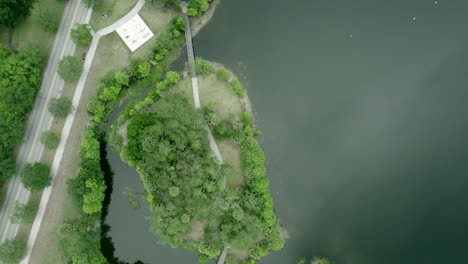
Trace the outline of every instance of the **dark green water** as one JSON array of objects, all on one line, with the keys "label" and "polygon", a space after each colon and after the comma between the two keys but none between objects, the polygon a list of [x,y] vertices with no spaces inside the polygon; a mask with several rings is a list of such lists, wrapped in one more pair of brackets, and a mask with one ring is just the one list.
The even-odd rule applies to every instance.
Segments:
[{"label": "dark green water", "polygon": [[[468,0],[441,0],[436,2],[427,0],[299,0],[295,1],[265,0],[222,0],[213,20],[196,38],[194,43],[197,55],[222,63],[244,77],[254,106],[258,127],[264,131],[261,141],[268,160],[267,169],[278,217],[291,236],[282,251],[273,253],[259,262],[267,264],[294,264],[302,256],[324,255],[344,264],[468,263]],[[187,252],[154,245],[157,240],[147,233],[143,215],[138,219],[120,207],[118,200],[113,198],[109,214],[118,256],[128,256],[132,261],[144,254],[149,263],[196,263],[195,257]],[[117,175],[124,169],[118,166],[114,185],[126,186]],[[115,210],[123,211],[117,220]],[[114,187],[114,197],[120,190]],[[131,234],[137,228],[138,236]]]}]

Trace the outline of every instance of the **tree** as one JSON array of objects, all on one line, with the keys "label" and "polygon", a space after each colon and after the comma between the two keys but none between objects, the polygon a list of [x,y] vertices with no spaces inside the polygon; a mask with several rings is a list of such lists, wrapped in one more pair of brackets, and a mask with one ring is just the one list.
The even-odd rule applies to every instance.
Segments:
[{"label": "tree", "polygon": [[80,59],[76,57],[72,56],[65,56],[60,62],[58,66],[58,72],[61,78],[66,82],[74,82],[78,80],[79,80],[81,72],[82,72],[82,65]]},{"label": "tree", "polygon": [[71,100],[65,97],[61,97],[59,98],[54,98],[50,100],[48,107],[49,112],[55,117],[58,118],[63,118],[67,117],[70,112],[71,108]]},{"label": "tree", "polygon": [[51,10],[42,6],[36,5],[33,9],[32,16],[33,22],[43,27],[46,31],[54,33],[57,32],[59,24],[59,18],[53,14],[55,13],[51,11]]},{"label": "tree", "polygon": [[12,212],[10,216],[10,221],[15,224],[28,223],[28,224],[32,223],[36,214],[39,204],[37,201],[32,201],[32,200],[25,204],[21,204],[17,202],[16,202]]},{"label": "tree", "polygon": [[24,186],[31,191],[40,190],[50,185],[52,179],[50,175],[49,167],[47,165],[36,162],[31,164],[26,165],[21,174],[21,180]]},{"label": "tree", "polygon": [[92,40],[91,27],[87,24],[78,24],[75,28],[71,30],[70,35],[75,44],[79,47],[85,47],[89,46]]},{"label": "tree", "polygon": [[2,244],[0,246],[0,261],[7,264],[12,263],[18,263],[25,255],[27,250],[27,246],[26,241],[23,240],[19,238],[16,238],[12,240],[7,240]]},{"label": "tree", "polygon": [[28,16],[34,0],[0,0],[0,26],[4,26],[10,28],[15,28],[18,22],[22,20]]},{"label": "tree", "polygon": [[58,134],[51,131],[45,131],[47,132],[43,132],[41,136],[40,141],[45,147],[49,149],[53,149],[57,148],[60,142],[60,137]]}]

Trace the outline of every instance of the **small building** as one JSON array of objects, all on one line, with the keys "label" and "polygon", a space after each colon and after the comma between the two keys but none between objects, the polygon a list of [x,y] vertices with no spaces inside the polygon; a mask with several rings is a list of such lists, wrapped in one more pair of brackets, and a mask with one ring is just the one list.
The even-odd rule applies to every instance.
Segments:
[{"label": "small building", "polygon": [[146,24],[138,14],[137,14],[127,22],[121,26],[116,30],[119,35],[133,53],[136,50],[153,37],[154,35]]}]

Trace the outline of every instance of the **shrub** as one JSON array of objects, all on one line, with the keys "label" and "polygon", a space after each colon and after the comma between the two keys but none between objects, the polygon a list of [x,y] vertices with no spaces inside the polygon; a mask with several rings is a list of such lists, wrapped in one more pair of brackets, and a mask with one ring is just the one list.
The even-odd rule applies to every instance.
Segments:
[{"label": "shrub", "polygon": [[201,75],[205,75],[213,71],[213,67],[212,67],[211,63],[201,58],[196,58],[194,64],[195,70],[197,74]]},{"label": "shrub", "polygon": [[49,102],[48,107],[49,112],[55,117],[58,118],[63,118],[67,117],[70,112],[71,108],[71,100],[65,97],[61,97],[59,98],[54,98]]},{"label": "shrub", "polygon": [[60,142],[60,137],[58,134],[51,131],[45,131],[47,132],[43,132],[41,136],[40,141],[47,149],[53,149],[57,148]]},{"label": "shrub", "polygon": [[217,79],[223,81],[227,82],[228,81],[230,77],[230,73],[227,69],[223,68],[217,70],[216,75]]},{"label": "shrub", "polygon": [[241,85],[239,85],[235,87],[234,90],[237,95],[242,98],[244,97],[244,87]]},{"label": "shrub", "polygon": [[21,174],[21,180],[25,187],[30,190],[34,191],[35,190],[41,190],[46,187],[50,185],[52,179],[50,175],[49,167],[47,165],[36,162],[31,164],[26,165]]}]

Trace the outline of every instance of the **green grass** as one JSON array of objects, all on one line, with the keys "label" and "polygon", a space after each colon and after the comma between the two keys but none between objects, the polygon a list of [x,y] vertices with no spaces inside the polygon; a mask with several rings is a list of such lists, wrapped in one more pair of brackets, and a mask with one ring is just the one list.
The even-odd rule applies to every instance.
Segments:
[{"label": "green grass", "polygon": [[[125,15],[134,7],[138,0],[103,0],[102,4],[98,7],[94,9],[91,17],[90,24],[95,31],[97,31],[110,25],[118,20]],[[102,18],[102,14],[107,14],[107,18]]]},{"label": "green grass", "polygon": [[[48,56],[51,50],[55,37],[56,33],[47,32],[40,26],[33,22],[34,18],[30,15],[26,20],[20,23],[15,29],[13,33],[12,40],[13,48],[18,48],[22,45],[27,44],[34,44],[40,46],[45,54]],[[45,7],[55,15],[60,22],[65,5],[66,1],[52,0],[39,0],[34,4],[37,6]],[[0,39],[4,42],[7,41],[7,34],[3,28]]]}]

